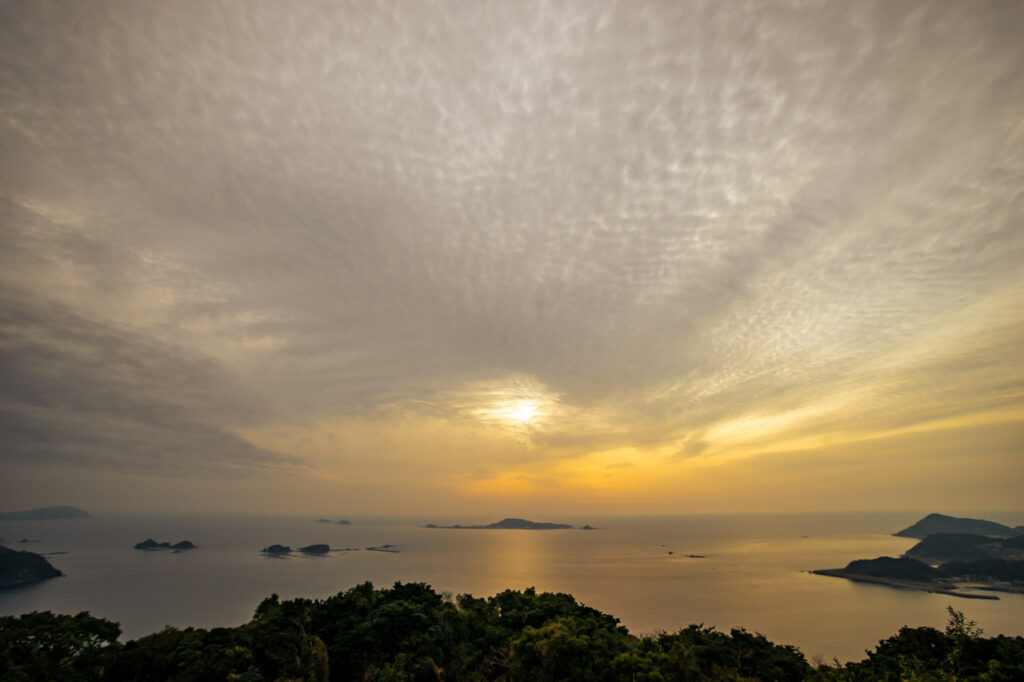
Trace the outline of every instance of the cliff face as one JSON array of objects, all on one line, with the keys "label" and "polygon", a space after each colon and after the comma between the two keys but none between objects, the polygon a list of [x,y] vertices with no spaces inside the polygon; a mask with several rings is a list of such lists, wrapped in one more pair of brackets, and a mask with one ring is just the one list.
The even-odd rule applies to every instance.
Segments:
[{"label": "cliff face", "polygon": [[63,575],[60,571],[53,567],[45,558],[40,555],[29,552],[12,550],[0,545],[0,589],[20,586]]}]

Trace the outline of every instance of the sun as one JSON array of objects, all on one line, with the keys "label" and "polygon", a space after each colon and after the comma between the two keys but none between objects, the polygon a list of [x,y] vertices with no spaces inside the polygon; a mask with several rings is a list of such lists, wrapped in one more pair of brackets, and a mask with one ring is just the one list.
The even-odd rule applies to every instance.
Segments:
[{"label": "sun", "polygon": [[508,409],[507,416],[510,420],[521,423],[526,423],[533,419],[538,413],[538,405],[535,401],[523,400],[512,404]]},{"label": "sun", "polygon": [[498,381],[482,382],[468,386],[465,390],[455,395],[464,406],[463,412],[491,425],[501,427],[525,437],[536,431],[551,427],[559,412],[558,404],[559,396],[548,391],[545,386],[531,378],[511,377]]}]

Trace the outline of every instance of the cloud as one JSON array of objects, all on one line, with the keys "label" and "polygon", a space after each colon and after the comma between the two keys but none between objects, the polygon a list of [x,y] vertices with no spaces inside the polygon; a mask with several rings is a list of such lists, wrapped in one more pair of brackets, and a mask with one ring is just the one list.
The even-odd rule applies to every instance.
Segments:
[{"label": "cloud", "polygon": [[295,466],[295,459],[255,448],[231,433],[227,427],[251,422],[258,414],[245,400],[242,386],[214,362],[148,336],[86,320],[65,307],[40,301],[23,291],[4,289],[0,298],[4,304],[0,320],[0,430],[5,435],[2,457],[10,463],[55,463],[104,466],[117,469],[151,471],[183,476],[236,473],[273,467]]},{"label": "cloud", "polygon": [[[681,452],[677,464],[781,440],[867,432],[1006,408],[1020,398],[1024,260],[1024,129],[1021,125],[1024,10],[1002,3],[627,3],[310,3],[243,7],[228,3],[142,4],[114,0],[87,4],[41,2],[0,6],[3,112],[0,162],[5,374],[4,423],[15,443],[4,455],[160,471],[288,466],[313,459],[277,440],[273,452],[236,434],[314,432],[330,420],[390,429],[411,415],[454,423],[494,406],[465,406],[482,385],[509,391],[524,381],[554,402],[549,417],[515,427],[516,446],[455,460],[471,475],[526,461],[568,460],[620,447]],[[342,459],[370,470],[381,456],[364,436]],[[426,456],[407,440],[393,457],[411,462]]]}]

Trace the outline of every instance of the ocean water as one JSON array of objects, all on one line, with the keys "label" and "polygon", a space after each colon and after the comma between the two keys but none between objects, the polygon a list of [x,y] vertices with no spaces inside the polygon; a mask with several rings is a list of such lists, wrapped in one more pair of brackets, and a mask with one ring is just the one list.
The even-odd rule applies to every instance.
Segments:
[{"label": "ocean water", "polygon": [[[350,518],[352,525],[319,524],[313,516],[99,516],[81,520],[37,522],[0,522],[0,535],[8,546],[40,553],[65,552],[47,557],[66,577],[0,593],[0,615],[14,615],[42,609],[66,614],[84,611],[120,622],[126,641],[170,626],[233,626],[245,622],[265,596],[323,598],[367,580],[382,588],[399,581],[424,581],[443,592],[488,596],[508,588],[568,592],[585,604],[615,615],[635,634],[676,630],[692,623],[760,632],[775,642],[798,646],[809,658],[855,660],[904,625],[944,625],[948,604],[980,623],[986,634],[1024,635],[1024,596],[1001,594],[998,601],[964,599],[858,583],[808,573],[813,569],[842,567],[852,559],[901,554],[916,541],[890,535],[921,517],[924,513],[876,513],[870,514],[641,516],[535,519],[600,526],[599,530],[524,531],[424,529],[421,523],[488,523],[491,518]],[[316,543],[359,550],[317,556],[266,557],[259,550],[275,542],[296,547]],[[135,551],[132,545],[149,537],[162,541],[192,540],[200,549],[182,553]],[[381,544],[395,544],[398,554],[365,550]],[[39,541],[19,544],[21,537]]]}]

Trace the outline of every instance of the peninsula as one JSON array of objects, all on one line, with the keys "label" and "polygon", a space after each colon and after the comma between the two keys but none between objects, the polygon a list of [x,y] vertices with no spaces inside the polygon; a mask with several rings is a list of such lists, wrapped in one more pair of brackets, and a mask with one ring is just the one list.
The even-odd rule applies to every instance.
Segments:
[{"label": "peninsula", "polygon": [[910,589],[965,598],[995,600],[998,596],[979,592],[1000,592],[1024,594],[1024,562],[1010,562],[1003,560],[986,560],[971,562],[952,562],[936,568],[912,558],[879,557],[875,559],[851,561],[844,569],[827,569],[811,571],[815,574],[849,579],[853,581],[878,584],[890,587]]},{"label": "peninsula", "polygon": [[462,525],[440,526],[433,524],[427,524],[423,527],[434,529],[470,529],[505,530],[509,529],[516,530],[552,530],[573,529],[572,525],[556,523],[542,522],[536,522],[518,518],[506,518],[501,521],[485,525]]},{"label": "peninsula", "polygon": [[0,512],[0,520],[7,521],[38,521],[74,519],[91,517],[91,514],[81,509],[70,506],[51,506],[28,510],[9,512]]},{"label": "peninsula", "polygon": [[22,586],[63,575],[61,571],[55,568],[41,555],[25,551],[17,551],[0,545],[0,589]]},{"label": "peninsula", "polygon": [[[923,539],[905,552],[902,557],[882,557],[852,561],[844,568],[811,571],[816,574],[903,588],[908,588],[960,597],[982,599],[998,599],[994,594],[980,594],[976,591],[995,591],[1024,594],[1024,535],[1016,529],[989,521],[931,514],[912,526],[893,535],[904,537],[918,537],[923,534]],[[974,529],[974,533],[945,531],[949,529]]]}]

